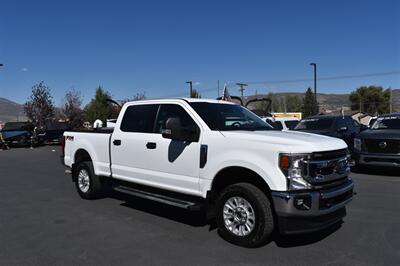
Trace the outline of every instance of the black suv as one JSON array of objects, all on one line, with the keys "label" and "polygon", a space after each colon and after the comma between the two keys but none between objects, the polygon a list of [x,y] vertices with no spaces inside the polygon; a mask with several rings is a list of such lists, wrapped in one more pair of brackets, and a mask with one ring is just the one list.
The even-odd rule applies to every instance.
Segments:
[{"label": "black suv", "polygon": [[378,117],[374,124],[372,124],[371,128],[360,133],[359,137],[354,139],[354,143],[355,161],[358,166],[369,165],[400,167],[400,113],[394,113],[383,115]]},{"label": "black suv", "polygon": [[305,119],[301,120],[294,130],[323,135],[339,138],[344,140],[348,146],[351,152],[353,148],[354,138],[359,135],[360,129],[360,124],[356,121],[350,116],[340,116],[320,115],[312,116]]}]

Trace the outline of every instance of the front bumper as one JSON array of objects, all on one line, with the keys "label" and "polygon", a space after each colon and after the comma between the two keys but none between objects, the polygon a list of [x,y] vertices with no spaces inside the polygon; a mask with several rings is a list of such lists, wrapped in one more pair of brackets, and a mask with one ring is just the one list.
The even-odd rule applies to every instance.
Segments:
[{"label": "front bumper", "polygon": [[339,187],[329,189],[314,191],[292,192],[273,191],[272,194],[273,203],[279,226],[279,231],[284,234],[303,233],[311,232],[320,230],[338,222],[346,215],[345,207],[352,199],[354,185],[350,178],[347,182]]},{"label": "front bumper", "polygon": [[379,166],[396,167],[400,167],[400,154],[387,154],[377,153],[359,152],[355,152],[353,156],[359,165],[364,165]]}]

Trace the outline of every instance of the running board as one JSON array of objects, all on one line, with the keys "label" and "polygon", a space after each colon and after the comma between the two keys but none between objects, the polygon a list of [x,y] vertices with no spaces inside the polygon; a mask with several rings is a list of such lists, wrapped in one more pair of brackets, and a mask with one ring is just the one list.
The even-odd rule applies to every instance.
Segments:
[{"label": "running board", "polygon": [[202,205],[198,203],[194,202],[187,201],[164,195],[149,192],[121,185],[118,185],[113,187],[114,190],[118,192],[125,193],[134,196],[154,201],[185,209],[193,211],[197,211],[201,209]]}]

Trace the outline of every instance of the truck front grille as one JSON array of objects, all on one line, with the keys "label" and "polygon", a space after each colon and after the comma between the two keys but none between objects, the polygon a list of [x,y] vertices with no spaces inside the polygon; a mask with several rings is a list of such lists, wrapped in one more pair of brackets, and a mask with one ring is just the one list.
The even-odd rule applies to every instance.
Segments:
[{"label": "truck front grille", "polygon": [[367,152],[374,153],[397,154],[400,154],[400,140],[394,140],[374,139],[366,139],[364,140],[367,150]]},{"label": "truck front grille", "polygon": [[311,184],[315,187],[324,188],[340,185],[347,181],[350,168],[348,164],[349,154],[347,149],[340,149],[342,150],[337,150],[325,152],[319,152],[313,153],[310,159],[303,162],[303,168],[304,178]]}]

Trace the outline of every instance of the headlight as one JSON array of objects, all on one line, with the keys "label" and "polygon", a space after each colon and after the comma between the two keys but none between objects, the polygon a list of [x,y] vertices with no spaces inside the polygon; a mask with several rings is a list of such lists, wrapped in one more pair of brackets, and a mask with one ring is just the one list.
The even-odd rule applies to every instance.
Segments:
[{"label": "headlight", "polygon": [[357,138],[354,138],[354,149],[358,151],[361,151],[362,149],[362,144],[361,139]]},{"label": "headlight", "polygon": [[287,180],[288,189],[291,190],[310,189],[311,186],[303,177],[305,173],[303,173],[304,169],[303,168],[303,161],[310,156],[307,154],[281,154],[279,158],[279,166],[284,175],[286,176]]}]

